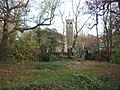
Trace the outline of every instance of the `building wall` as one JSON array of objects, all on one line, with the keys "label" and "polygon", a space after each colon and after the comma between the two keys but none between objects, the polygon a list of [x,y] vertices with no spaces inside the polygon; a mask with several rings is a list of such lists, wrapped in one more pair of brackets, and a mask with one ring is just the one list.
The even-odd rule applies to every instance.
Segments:
[{"label": "building wall", "polygon": [[68,50],[71,46],[72,48],[74,34],[73,33],[73,19],[67,19],[66,22],[66,36],[67,48]]}]

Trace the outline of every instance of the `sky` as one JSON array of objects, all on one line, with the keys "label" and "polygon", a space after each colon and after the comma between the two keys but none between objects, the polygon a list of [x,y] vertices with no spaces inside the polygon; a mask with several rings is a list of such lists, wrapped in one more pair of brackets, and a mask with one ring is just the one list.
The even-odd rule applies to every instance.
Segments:
[{"label": "sky", "polygon": [[[61,12],[64,12],[64,16],[63,17],[65,23],[65,19],[69,17],[74,19],[74,16],[72,10],[72,4],[71,0],[65,0],[61,0],[61,3],[63,1],[64,3],[60,6],[59,10],[60,8]],[[62,33],[63,31],[63,25],[59,14],[58,17],[57,15],[53,21],[54,23],[49,27],[51,28],[55,28],[59,31],[58,32]],[[96,35],[96,31],[95,27],[91,30],[87,28],[91,26],[87,25],[87,26],[86,25],[80,33],[81,34],[91,34]],[[79,23],[80,27],[77,29],[79,29],[88,18],[90,15],[82,15],[82,12],[80,16],[81,21]],[[85,0],[81,0],[81,7],[84,6],[85,2],[84,4]],[[91,27],[94,23],[94,21],[89,19],[88,23],[89,22],[92,22]],[[77,2],[79,0],[72,0]],[[99,25],[100,30],[101,29],[101,25]],[[102,33],[101,30],[100,31],[99,29],[100,33]]]},{"label": "sky", "polygon": [[[60,6],[61,7],[57,8],[56,13],[56,15],[52,22],[52,25],[48,26],[43,26],[45,27],[54,28],[60,33],[64,32],[63,31],[63,26],[65,29],[65,24],[64,27],[59,13],[59,9],[63,14],[64,12],[63,17],[64,23],[67,17],[68,18],[74,19],[74,16],[72,11],[72,0],[62,0],[60,1],[63,2]],[[90,31],[87,27],[90,25],[87,25],[87,26],[86,25],[80,33],[81,34],[91,34],[96,35],[96,32],[95,27],[91,30]],[[90,15],[82,15],[82,11],[80,16],[79,29]],[[81,0],[81,7],[85,5],[84,4],[85,0]],[[94,21],[93,20],[89,20],[90,23],[91,21],[94,25]],[[34,8],[32,12],[33,12],[32,15],[34,12],[34,15],[36,11],[34,11]],[[79,1],[77,0],[73,0],[75,2]],[[100,25],[99,27],[101,27]]]}]

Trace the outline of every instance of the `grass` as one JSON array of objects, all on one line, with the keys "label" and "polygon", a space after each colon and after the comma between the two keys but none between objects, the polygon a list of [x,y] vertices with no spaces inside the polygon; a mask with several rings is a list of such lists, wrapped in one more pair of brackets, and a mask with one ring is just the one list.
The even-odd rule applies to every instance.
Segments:
[{"label": "grass", "polygon": [[82,90],[119,90],[120,88],[120,84],[119,86],[120,80],[120,66],[116,64],[112,64],[103,62],[87,61],[86,61],[82,64],[78,61],[59,61],[55,62],[31,62],[22,64],[1,64],[0,67],[0,89],[3,90],[37,90],[38,87],[41,90]]}]

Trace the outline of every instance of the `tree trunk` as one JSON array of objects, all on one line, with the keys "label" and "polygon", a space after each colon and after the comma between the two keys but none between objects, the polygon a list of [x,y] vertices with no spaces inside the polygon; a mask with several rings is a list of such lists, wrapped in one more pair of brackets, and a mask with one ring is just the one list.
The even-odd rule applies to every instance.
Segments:
[{"label": "tree trunk", "polygon": [[[63,34],[62,32],[63,36],[61,37],[61,41],[64,42],[64,38],[65,40],[64,35],[65,30],[64,25],[64,21],[62,19],[63,27]],[[62,46],[61,55],[63,55],[65,47],[64,44]]]},{"label": "tree trunk", "polygon": [[100,54],[99,43],[99,39],[98,26],[98,14],[96,12],[96,27],[97,39],[97,45],[98,55],[97,59],[100,60],[101,56],[100,58]]},{"label": "tree trunk", "polygon": [[[111,52],[112,48],[112,13],[110,11],[110,16],[109,27],[110,27],[109,30],[110,30],[109,33],[110,44],[109,49],[109,55],[108,59],[109,61],[112,54]],[[111,11],[111,3],[109,8],[110,8]]]},{"label": "tree trunk", "polygon": [[118,2],[119,12],[120,10],[120,2]]},{"label": "tree trunk", "polygon": [[0,57],[1,61],[5,61],[9,60],[9,36],[8,27],[8,23],[6,19],[4,20],[3,29],[3,33],[1,45],[0,53]]},{"label": "tree trunk", "polygon": [[78,35],[78,31],[77,27],[78,25],[77,24],[78,16],[75,16],[75,22],[76,20],[75,24],[75,28],[76,34],[75,34],[73,42],[72,47],[69,51],[68,57],[70,57],[71,59],[72,52],[75,47]]}]

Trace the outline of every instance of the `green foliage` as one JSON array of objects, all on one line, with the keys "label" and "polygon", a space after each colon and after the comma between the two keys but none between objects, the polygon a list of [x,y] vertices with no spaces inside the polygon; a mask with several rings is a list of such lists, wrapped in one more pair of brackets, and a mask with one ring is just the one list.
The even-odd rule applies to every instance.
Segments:
[{"label": "green foliage", "polygon": [[[78,74],[78,75],[73,78],[75,78],[74,81],[77,85],[78,87],[76,89],[80,88],[78,89],[82,90],[80,89],[85,90],[118,90],[119,88],[119,84],[115,84],[119,82],[120,78],[114,77],[99,76],[89,76],[82,74]],[[113,82],[110,81],[114,80],[113,81]],[[112,83],[112,87],[111,85]]]},{"label": "green foliage", "polygon": [[0,76],[0,81],[1,83],[4,79],[4,77],[2,76]]},{"label": "green foliage", "polygon": [[119,39],[117,43],[116,43],[114,48],[113,49],[111,60],[111,62],[116,63],[120,63],[120,41]]},{"label": "green foliage", "polygon": [[22,36],[17,38],[17,40],[15,40],[12,48],[13,52],[12,51],[13,58],[11,59],[19,61],[30,60],[35,60],[37,56],[37,54],[35,50],[36,41],[32,35],[34,34],[32,32],[28,32],[23,34],[22,35]]},{"label": "green foliage", "polygon": [[57,45],[55,37],[51,36],[50,34],[50,30],[48,29],[43,29],[43,30],[40,28],[36,29],[34,31],[30,31],[22,33],[15,32],[11,34],[10,39],[9,38],[10,44],[11,45],[9,49],[10,54],[9,52],[10,59],[9,61],[18,62],[18,61],[22,62],[20,61],[27,61],[25,60],[30,61],[30,60],[35,61],[45,61],[47,62],[52,60],[55,59],[53,56],[56,45]]},{"label": "green foliage", "polygon": [[119,77],[115,77],[99,76],[90,76],[83,74],[81,74],[73,73],[71,77],[68,79],[61,80],[57,81],[52,81],[52,82],[48,80],[43,80],[38,83],[33,82],[33,83],[23,85],[17,86],[19,87],[9,88],[2,88],[2,90],[38,90],[36,89],[45,90],[119,90],[120,87],[119,82],[120,84],[120,79]]},{"label": "green foliage", "polygon": [[[29,69],[21,70],[22,73],[18,73],[17,75],[12,74],[15,76],[12,79],[8,80],[7,81],[5,76],[4,78],[1,76],[4,79],[1,79],[0,84],[0,90],[119,90],[120,86],[119,84],[120,82],[120,78],[117,74],[113,75],[96,74],[92,72],[95,71],[96,73],[96,69],[94,68],[100,67],[100,69],[104,68],[105,70],[108,69],[113,68],[112,65],[114,64],[107,64],[109,63],[102,64],[96,63],[95,66],[92,63],[93,69],[94,70],[90,69],[91,65],[90,64],[90,68],[88,64],[87,68],[83,69],[75,70],[77,69],[70,69],[73,68],[79,68],[73,65],[77,63],[75,61],[74,64],[72,60],[72,62],[59,61],[57,62],[32,62],[27,65],[27,68],[31,68]],[[26,67],[25,65],[27,64],[23,65]],[[22,72],[25,71],[24,73]],[[116,65],[115,63],[114,65]],[[2,84],[1,82],[2,80]]]},{"label": "green foliage", "polygon": [[52,62],[46,63],[42,62],[44,63],[39,63],[34,65],[34,68],[37,69],[47,69],[54,70],[59,69],[64,66],[62,65],[61,64]]},{"label": "green foliage", "polygon": [[42,31],[38,29],[36,32],[36,36],[38,45],[39,47],[39,51],[38,58],[42,61],[46,61],[47,62],[52,60],[53,58],[53,53],[55,49],[56,43],[56,39],[52,36],[50,36],[48,31],[46,30]]}]

